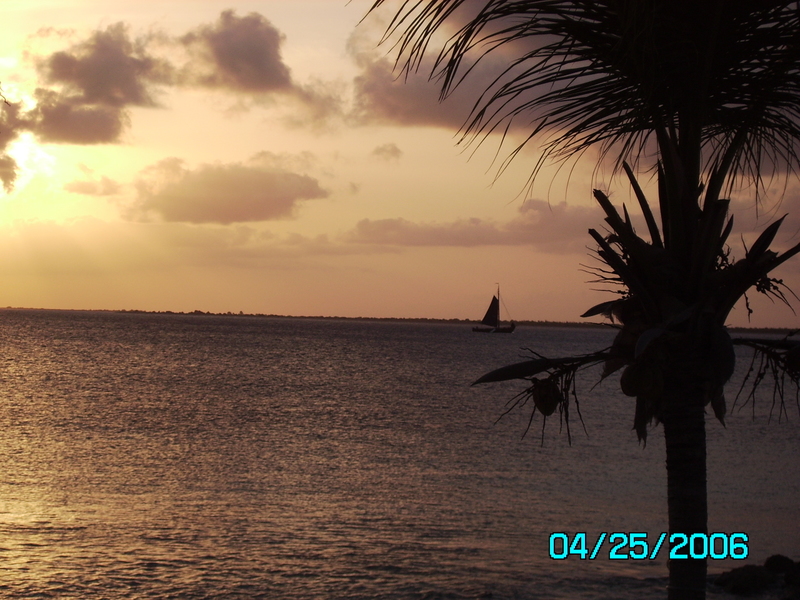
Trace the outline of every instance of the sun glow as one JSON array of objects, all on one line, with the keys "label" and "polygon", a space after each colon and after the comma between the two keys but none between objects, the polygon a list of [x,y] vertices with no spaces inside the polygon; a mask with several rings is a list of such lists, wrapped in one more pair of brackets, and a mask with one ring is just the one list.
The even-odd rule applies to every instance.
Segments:
[{"label": "sun glow", "polygon": [[25,132],[9,146],[8,154],[15,160],[18,166],[17,176],[14,193],[21,193],[35,176],[40,175],[51,177],[55,174],[56,159],[46,151],[35,139],[31,133]]}]

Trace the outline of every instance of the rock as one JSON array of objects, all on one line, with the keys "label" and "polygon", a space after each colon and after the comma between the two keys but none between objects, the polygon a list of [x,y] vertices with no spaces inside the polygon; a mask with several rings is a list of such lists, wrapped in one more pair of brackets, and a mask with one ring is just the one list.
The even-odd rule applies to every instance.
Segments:
[{"label": "rock", "polygon": [[786,573],[789,569],[795,565],[793,560],[783,555],[775,554],[766,559],[764,566],[770,572],[778,574],[781,573]]},{"label": "rock", "polygon": [[726,592],[739,595],[745,595],[757,593],[766,590],[775,579],[775,575],[762,566],[754,565],[745,565],[724,573],[719,576],[714,584],[721,586]]},{"label": "rock", "polygon": [[785,578],[785,583],[788,585],[793,585],[800,586],[800,563],[793,563],[785,572],[784,576]]}]

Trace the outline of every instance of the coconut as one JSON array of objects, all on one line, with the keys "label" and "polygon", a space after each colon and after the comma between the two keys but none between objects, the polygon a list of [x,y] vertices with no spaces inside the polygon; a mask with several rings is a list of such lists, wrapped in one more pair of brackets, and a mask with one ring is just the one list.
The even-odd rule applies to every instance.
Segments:
[{"label": "coconut", "polygon": [[542,380],[534,380],[532,392],[533,401],[537,409],[545,416],[550,416],[564,399],[558,384],[553,378],[549,378]]}]

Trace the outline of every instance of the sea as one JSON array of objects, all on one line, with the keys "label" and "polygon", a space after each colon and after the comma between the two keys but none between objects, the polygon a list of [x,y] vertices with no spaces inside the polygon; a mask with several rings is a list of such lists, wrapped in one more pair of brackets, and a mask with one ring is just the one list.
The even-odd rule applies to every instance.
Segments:
[{"label": "sea", "polygon": [[[661,428],[654,427],[644,447],[632,430],[634,402],[620,393],[617,375],[601,381],[597,368],[579,372],[568,425],[554,415],[545,421],[527,405],[508,411],[507,402],[526,387],[522,381],[470,386],[483,372],[539,354],[556,357],[601,350],[611,344],[614,329],[522,325],[511,335],[478,335],[467,324],[451,323],[8,309],[0,314],[0,598],[119,599],[575,599],[651,599],[666,597],[667,551],[641,558],[612,559],[608,535],[639,533],[652,549],[667,525],[665,454]],[[709,532],[747,534],[747,558],[710,560],[709,577],[743,564],[760,564],[773,553],[800,560],[800,416],[794,389],[787,388],[785,413],[766,384],[753,400],[742,394],[723,425],[708,415]],[[582,537],[591,550],[604,532],[607,538],[593,558],[572,552],[562,559],[561,541]],[[751,359],[744,349],[727,393],[730,406]],[[709,598],[732,598],[709,582]]]}]

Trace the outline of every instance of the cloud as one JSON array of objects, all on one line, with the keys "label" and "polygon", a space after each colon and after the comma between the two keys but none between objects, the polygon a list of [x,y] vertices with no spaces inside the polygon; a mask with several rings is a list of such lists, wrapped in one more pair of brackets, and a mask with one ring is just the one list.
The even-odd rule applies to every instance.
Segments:
[{"label": "cloud", "polygon": [[350,37],[347,44],[347,52],[361,72],[353,79],[353,106],[349,116],[354,123],[365,125],[378,123],[406,126],[430,126],[458,130],[467,122],[474,107],[475,101],[508,65],[510,61],[507,56],[489,55],[476,64],[463,67],[471,73],[446,99],[440,101],[441,83],[438,77],[430,77],[434,70],[434,57],[426,55],[417,67],[406,71],[383,53],[376,50],[380,36],[376,34],[374,24],[372,29],[362,25]]},{"label": "cloud", "polygon": [[272,169],[292,171],[310,171],[318,166],[318,159],[312,152],[306,151],[295,153],[281,152],[283,153],[277,153],[269,151],[260,151],[248,159],[247,164],[256,167],[267,169]]},{"label": "cloud", "polygon": [[[453,131],[466,130],[476,115],[472,112],[482,107],[476,105],[476,101],[484,95],[488,89],[496,90],[496,77],[508,66],[507,58],[500,55],[486,57],[471,68],[469,77],[465,79],[442,100],[441,96],[441,84],[437,78],[429,79],[431,61],[426,59],[418,70],[405,74],[389,60],[371,53],[361,53],[355,58],[361,72],[353,80],[353,105],[349,114],[350,122],[359,125],[388,124],[408,127],[419,126],[443,128]],[[483,133],[504,133],[507,125],[509,133],[527,136],[532,130],[533,112],[528,111],[517,116],[509,123],[505,121],[499,122],[491,109],[484,115],[480,125]],[[511,99],[501,107],[492,105],[502,115],[524,102],[524,96]]]},{"label": "cloud", "polygon": [[107,177],[103,176],[99,181],[91,180],[74,180],[66,183],[63,187],[65,191],[80,194],[94,196],[106,196],[118,194],[122,188],[119,183]]},{"label": "cloud", "polygon": [[292,113],[283,120],[289,127],[305,127],[309,126],[319,130],[327,128],[336,123],[345,115],[344,96],[345,86],[335,82],[327,82],[314,80],[309,83],[300,85],[295,85],[287,96],[291,100],[293,100]]},{"label": "cloud", "polygon": [[83,145],[114,142],[118,140],[123,130],[129,123],[128,113],[116,106],[94,105],[85,105],[79,99],[66,97],[50,90],[37,89],[35,97],[38,102],[36,108],[26,114],[27,127],[45,142],[83,144]]},{"label": "cloud", "polygon": [[13,158],[3,153],[0,157],[0,181],[2,181],[5,192],[9,194],[12,190],[17,177],[17,163]]},{"label": "cloud", "polygon": [[[530,65],[526,63],[515,64],[519,58],[531,52],[539,42],[525,37],[495,46],[475,43],[460,61],[455,81],[450,85],[447,97],[442,99],[443,71],[448,55],[438,64],[439,52],[445,48],[447,43],[485,7],[485,0],[467,0],[445,19],[422,56],[414,56],[410,66],[405,62],[413,58],[408,45],[401,54],[403,24],[395,29],[394,15],[385,15],[383,23],[374,19],[361,24],[348,40],[347,52],[361,72],[353,80],[353,107],[350,115],[352,122],[363,125],[388,124],[411,127],[415,126],[438,127],[456,131],[466,129],[476,116],[481,116],[478,133],[512,134],[516,144],[527,138],[534,128],[532,124],[544,108],[543,104],[529,107],[509,121],[501,119],[515,109],[522,108],[530,98],[530,94],[506,95],[482,112],[488,100],[516,77],[521,76]],[[500,19],[485,28],[478,37],[488,36],[510,25],[511,21]],[[402,11],[417,16],[417,9],[406,6]],[[555,130],[544,128],[542,139]],[[377,52],[378,45],[389,52]],[[475,130],[466,139],[471,140]]]},{"label": "cloud", "polygon": [[[153,32],[134,38],[125,24],[118,23],[94,32],[85,40],[72,45],[69,49],[55,52],[37,60],[38,70],[48,93],[55,86],[60,91],[56,96],[48,95],[49,102],[65,113],[66,107],[91,106],[99,118],[99,107],[104,107],[106,116],[113,114],[110,109],[117,110],[119,124],[125,125],[126,106],[158,107],[157,94],[165,88],[194,88],[220,90],[237,96],[240,107],[247,107],[247,102],[266,103],[278,97],[292,102],[292,107],[298,114],[292,123],[317,126],[342,113],[342,91],[334,84],[318,81],[301,84],[293,80],[289,69],[281,55],[281,45],[286,37],[268,20],[257,12],[239,16],[232,10],[225,10],[213,23],[202,25],[179,37]],[[87,143],[76,136],[53,138],[49,141],[69,141]]]},{"label": "cloud", "polygon": [[372,150],[371,154],[376,157],[387,161],[398,160],[403,154],[402,150],[394,143],[387,143],[377,147]]},{"label": "cloud", "polygon": [[518,216],[505,223],[498,223],[477,218],[465,219],[447,223],[435,223],[419,224],[400,218],[376,220],[365,219],[358,222],[355,228],[345,236],[345,240],[352,243],[405,246],[444,246],[467,247],[505,245],[529,245],[540,251],[551,253],[585,253],[590,240],[586,231],[591,227],[597,227],[601,219],[600,210],[593,207],[569,206],[563,202],[554,206],[540,200],[528,200],[520,207]]},{"label": "cloud", "polygon": [[17,178],[18,165],[15,159],[6,153],[5,151],[9,146],[26,128],[26,123],[24,119],[20,117],[20,109],[19,105],[4,102],[0,104],[0,180],[6,193],[10,193],[12,191]]},{"label": "cloud", "polygon": [[477,218],[441,224],[417,224],[402,218],[376,220],[364,219],[359,221],[347,239],[352,242],[385,245],[418,246],[476,246],[518,242],[504,237],[497,225]]},{"label": "cloud", "polygon": [[[785,187],[781,185],[761,192],[757,202],[755,189],[751,188],[739,191],[731,200],[728,216],[735,216],[732,232],[727,241],[732,258],[742,258],[745,254],[745,249],[751,246],[766,227],[785,216],[784,220],[775,239],[770,247],[777,252],[783,252],[800,242],[800,186],[796,183]],[[781,270],[785,269],[795,261],[789,261]]]},{"label": "cloud", "polygon": [[157,106],[153,93],[157,85],[171,83],[173,69],[167,61],[157,57],[148,51],[149,37],[133,39],[125,23],[117,23],[93,32],[87,39],[73,44],[67,50],[60,50],[35,60],[43,85],[34,92],[35,107],[19,116],[18,127],[34,132],[43,142],[80,144],[117,143],[130,121],[127,106]]},{"label": "cloud", "polygon": [[134,37],[126,24],[120,22],[92,32],[87,38],[68,47],[35,59],[42,85],[35,92],[36,107],[20,117],[19,127],[32,131],[43,141],[57,143],[90,144],[118,142],[130,123],[128,109],[133,106],[155,108],[160,106],[156,98],[165,88],[178,87],[217,89],[262,102],[272,99],[276,94],[292,101],[292,107],[298,114],[293,123],[319,125],[342,111],[341,91],[332,85],[317,81],[301,85],[292,80],[289,68],[283,61],[279,51],[284,35],[260,14],[252,13],[241,17],[229,10],[223,12],[214,23],[201,26],[182,36],[173,37],[163,33]]},{"label": "cloud", "polygon": [[450,100],[446,103],[439,103],[439,89],[436,84],[428,81],[427,78],[417,73],[405,78],[394,71],[392,62],[385,58],[379,58],[371,54],[362,53],[355,58],[362,72],[353,79],[354,102],[350,116],[351,120],[359,124],[387,123],[408,126],[418,125],[442,127],[456,129],[462,126],[469,114],[469,108]]},{"label": "cloud", "polygon": [[188,60],[178,71],[179,85],[222,90],[259,103],[279,97],[293,102],[292,108],[295,114],[285,120],[291,126],[324,126],[334,117],[340,116],[344,113],[341,85],[317,80],[302,84],[293,79],[290,69],[283,60],[280,48],[286,37],[267,18],[255,12],[240,17],[231,9],[222,12],[215,23],[201,26],[175,40],[187,52]]},{"label": "cloud", "polygon": [[[285,120],[289,125],[321,127],[343,112],[341,86],[319,81],[297,84],[279,53],[285,36],[264,17],[254,12],[241,17],[230,10],[222,12],[216,21],[178,37],[157,32],[135,37],[124,22],[91,32],[86,38],[70,43],[72,34],[53,30],[41,30],[38,37],[51,38],[67,47],[33,57],[42,84],[33,92],[33,106],[25,109],[22,104],[0,105],[0,180],[8,193],[12,190],[19,165],[4,151],[23,131],[31,131],[41,142],[85,145],[118,143],[131,123],[129,107],[161,108],[157,96],[169,87],[209,88],[235,94],[244,107],[247,102],[263,103],[280,96],[293,114]],[[184,172],[181,179],[141,201],[142,206],[169,219],[252,220],[273,217],[291,209],[295,201],[325,195],[313,179],[287,171],[228,166],[207,167],[196,172]],[[206,199],[206,213],[193,213],[175,197],[168,201],[163,193],[178,194],[181,189],[205,178],[212,186],[237,170],[242,181],[261,182],[271,191],[260,204],[246,205],[245,196],[252,197],[252,193],[236,196],[225,210],[212,210],[213,201]],[[69,192],[104,195],[114,193],[108,184],[77,181],[66,184]],[[212,187],[210,193],[223,192]],[[243,182],[236,189],[242,191]]]},{"label": "cloud", "polygon": [[[508,64],[502,56],[488,56],[473,67],[468,78],[463,81],[444,99],[440,99],[441,85],[437,78],[429,79],[433,62],[426,58],[418,69],[406,74],[390,60],[371,51],[350,48],[350,52],[361,72],[353,80],[353,105],[349,116],[352,122],[363,125],[380,124],[439,127],[458,131],[471,120],[475,102],[485,91]],[[526,118],[518,118],[513,121],[512,130],[530,128]]]},{"label": "cloud", "polygon": [[168,222],[231,224],[235,222],[253,222],[291,217],[299,201],[326,197],[329,193],[321,188],[317,180],[307,175],[261,164],[223,164],[203,165],[194,170],[188,170],[180,159],[170,157],[142,171],[136,185],[139,199],[126,215],[130,218],[146,219],[152,214]]},{"label": "cloud", "polygon": [[[264,17],[254,12],[240,17],[228,9],[214,23],[199,27],[181,37],[152,32],[135,37],[122,21],[94,31],[83,39],[70,42],[74,34],[55,30],[39,30],[39,38],[49,38],[68,47],[31,57],[37,68],[41,84],[33,94],[33,107],[24,110],[22,104],[0,106],[0,178],[7,192],[12,190],[16,178],[17,164],[4,151],[21,132],[30,131],[42,142],[84,145],[118,143],[131,123],[129,107],[159,108],[158,95],[169,87],[214,88],[257,102],[269,101],[277,94],[287,100],[294,115],[290,125],[321,127],[334,116],[342,114],[341,90],[332,84],[316,81],[300,85],[292,80],[289,68],[282,60],[280,49],[284,36]],[[69,186],[80,193],[107,193],[109,188],[93,188],[86,183],[74,182]],[[275,185],[288,186],[285,181]]]},{"label": "cloud", "polygon": [[47,83],[60,85],[66,95],[74,102],[86,105],[101,105],[110,107],[139,106],[156,106],[150,87],[152,83],[168,83],[172,77],[172,67],[164,60],[151,55],[147,49],[147,39],[131,40],[126,24],[120,22],[92,33],[88,40],[74,45],[69,50],[55,52],[39,62],[38,66],[41,74]]},{"label": "cloud", "polygon": [[260,14],[252,13],[240,18],[231,9],[222,12],[216,24],[203,26],[181,37],[179,41],[186,47],[193,59],[184,72],[184,77],[197,84],[207,87],[227,88],[239,91],[260,93],[291,89],[293,85],[289,69],[282,60],[280,48],[285,36]]}]

